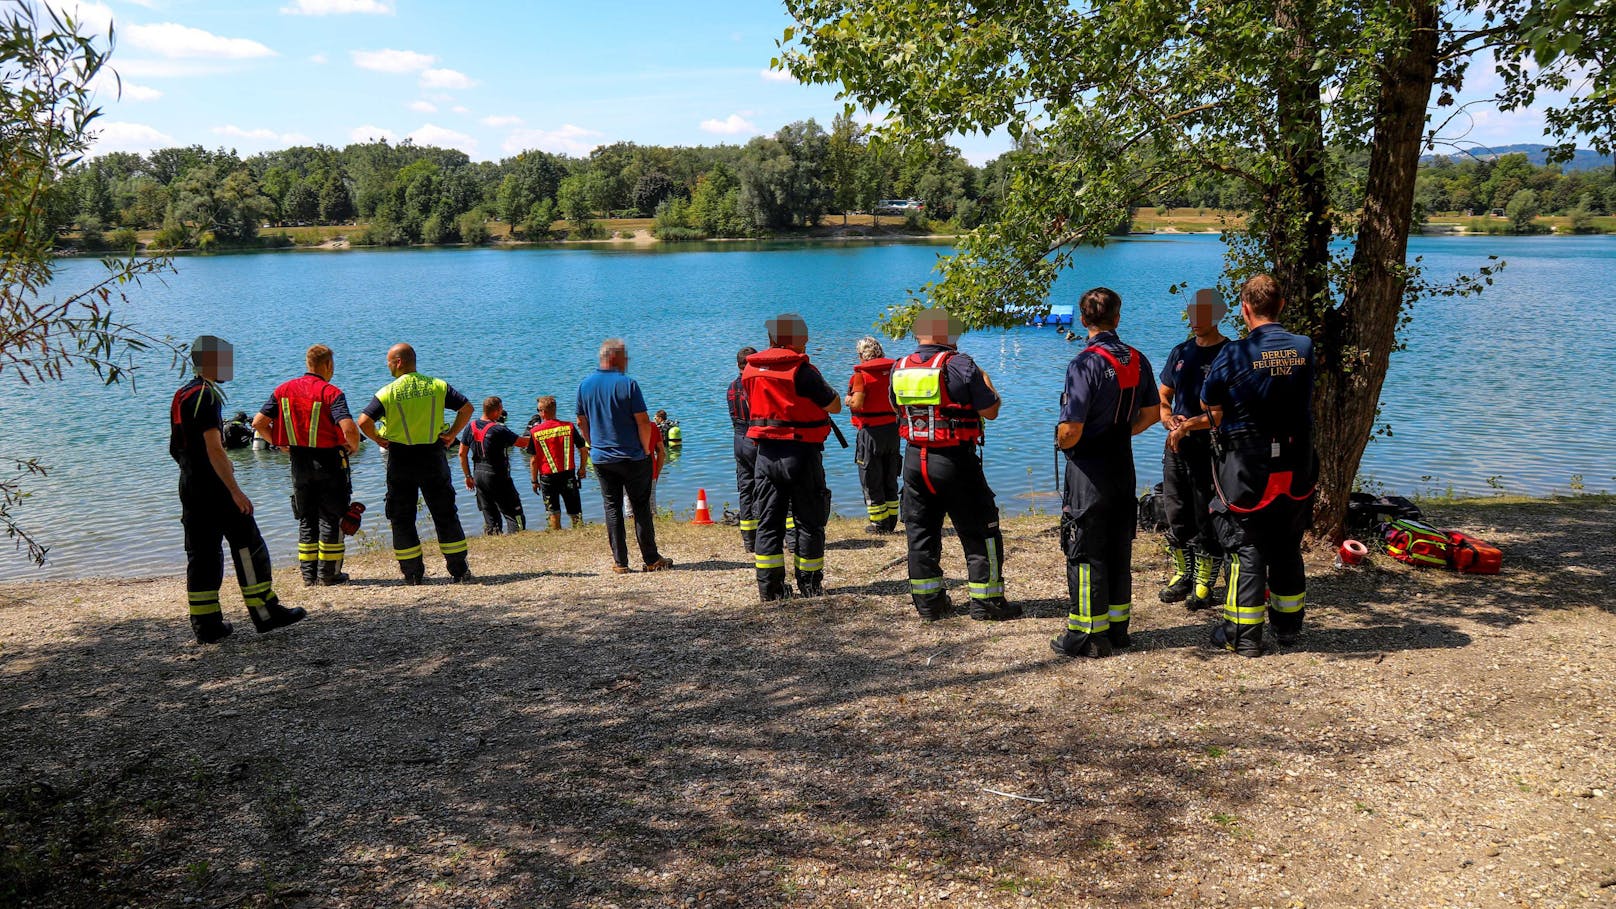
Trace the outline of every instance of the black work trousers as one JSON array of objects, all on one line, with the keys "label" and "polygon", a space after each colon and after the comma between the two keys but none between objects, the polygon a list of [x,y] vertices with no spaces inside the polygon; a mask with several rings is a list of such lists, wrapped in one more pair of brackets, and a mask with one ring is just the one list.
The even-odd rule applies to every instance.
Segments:
[{"label": "black work trousers", "polygon": [[953,524],[965,555],[969,595],[975,612],[1004,606],[1003,543],[995,497],[986,480],[980,456],[972,445],[928,449],[910,444],[903,457],[902,517],[905,523],[908,548],[908,573],[913,604],[922,617],[936,617],[949,605],[941,562],[944,517]]},{"label": "black work trousers", "polygon": [[607,534],[615,565],[628,568],[628,556],[625,532],[624,496],[634,511],[634,534],[644,565],[650,565],[660,560],[655,536],[654,515],[651,499],[653,488],[652,458],[646,457],[638,460],[595,462],[595,469],[602,491]]},{"label": "black work trousers", "polygon": [[896,525],[900,512],[899,483],[903,461],[898,426],[894,423],[883,426],[859,428],[855,444],[855,456],[869,521],[885,530],[892,530]]},{"label": "black work trousers", "polygon": [[263,610],[279,601],[273,590],[270,554],[254,518],[241,512],[224,486],[215,478],[194,479],[182,475],[179,487],[187,562],[186,572],[189,613],[193,616],[217,614],[221,611],[220,593],[223,577],[223,560],[221,545],[227,543],[245,605],[265,618]]},{"label": "black work trousers", "polygon": [[440,549],[450,575],[458,578],[467,572],[467,543],[455,502],[456,496],[444,448],[441,444],[406,445],[394,443],[387,449],[386,491],[385,513],[391,524],[394,552],[405,577],[421,578],[425,575],[423,551],[416,523],[418,498],[424,501],[434,524]]},{"label": "black work trousers", "polygon": [[515,533],[525,529],[525,515],[522,502],[509,471],[498,471],[483,464],[478,464],[473,471],[474,490],[478,507],[483,517],[483,530],[486,535],[499,535],[506,532]]},{"label": "black work trousers", "polygon": [[746,435],[744,429],[737,429],[734,433],[733,449],[736,471],[736,482],[739,504],[741,537],[747,552],[754,552],[758,520],[753,489],[755,466],[757,455],[757,443]]},{"label": "black work trousers", "polygon": [[340,573],[345,555],[345,545],[341,524],[349,504],[351,493],[350,475],[346,456],[341,449],[319,449],[295,446],[289,452],[293,488],[292,508],[299,525],[298,559],[302,578],[307,583],[314,583],[318,577],[333,578]]},{"label": "black work trousers", "polygon": [[1061,524],[1062,545],[1067,559],[1067,579],[1070,604],[1067,628],[1074,635],[1086,636],[1071,645],[1073,650],[1087,644],[1087,635],[1111,633],[1121,639],[1131,618],[1132,583],[1131,570],[1132,546],[1137,527],[1137,502],[1134,495],[1135,474],[1130,447],[1120,447],[1108,456],[1066,461]]},{"label": "black work trousers", "polygon": [[580,495],[580,484],[576,469],[569,469],[540,475],[540,489],[546,513],[559,515],[564,504],[567,515],[575,519],[581,518],[582,510]]},{"label": "black work trousers", "polygon": [[1213,516],[1219,537],[1231,561],[1223,619],[1226,638],[1241,653],[1260,653],[1265,612],[1277,635],[1293,635],[1301,632],[1305,610],[1306,573],[1301,550],[1302,537],[1312,517],[1312,499],[1298,501],[1280,497],[1261,510],[1244,514],[1220,511]]},{"label": "black work trousers", "polygon": [[822,447],[811,443],[776,440],[758,440],[754,474],[753,501],[758,520],[754,559],[760,598],[768,602],[785,596],[787,516],[794,518],[793,560],[798,593],[806,597],[823,594],[825,528],[830,512],[830,495],[825,479]]},{"label": "black work trousers", "polygon": [[1220,557],[1223,551],[1213,524],[1211,509],[1215,496],[1212,478],[1212,460],[1209,432],[1190,433],[1181,441],[1177,452],[1164,448],[1162,498],[1168,525],[1166,537],[1169,546],[1175,549],[1192,549],[1205,556]]}]

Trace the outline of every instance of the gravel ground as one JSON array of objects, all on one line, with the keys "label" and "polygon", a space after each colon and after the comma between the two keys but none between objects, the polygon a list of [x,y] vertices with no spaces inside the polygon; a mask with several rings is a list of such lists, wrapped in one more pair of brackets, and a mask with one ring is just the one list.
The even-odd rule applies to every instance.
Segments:
[{"label": "gravel ground", "polygon": [[[660,526],[672,573],[611,575],[600,527],[473,542],[474,585],[405,588],[381,553],[350,560],[357,581],[346,588],[282,590],[311,620],[259,638],[226,594],[237,637],[210,649],[190,643],[180,579],[0,585],[0,905],[57,906],[1221,906],[1555,906],[1616,905],[1616,500],[1592,497],[1551,502],[1467,504],[1432,510],[1435,521],[1497,541],[1506,551],[1506,574],[1488,579],[1409,569],[1378,556],[1370,568],[1336,572],[1324,553],[1311,558],[1309,629],[1302,645],[1253,662],[1208,649],[1209,616],[1154,602],[1162,564],[1159,537],[1138,541],[1133,651],[1103,661],[1067,662],[1046,649],[1065,612],[1063,568],[1049,517],[1007,521],[1009,593],[1033,613],[1018,622],[919,624],[907,602],[901,537],[867,538],[852,521],[832,525],[826,598],[761,608],[734,529]],[[952,539],[945,567],[961,583],[963,565]]]}]

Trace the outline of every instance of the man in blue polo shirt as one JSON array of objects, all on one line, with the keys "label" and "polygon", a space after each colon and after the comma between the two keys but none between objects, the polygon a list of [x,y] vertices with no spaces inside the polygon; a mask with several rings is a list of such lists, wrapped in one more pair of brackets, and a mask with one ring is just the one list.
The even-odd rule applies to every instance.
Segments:
[{"label": "man in blue polo shirt", "polygon": [[1160,373],[1161,422],[1168,431],[1163,458],[1163,503],[1168,526],[1166,536],[1173,570],[1167,586],[1158,593],[1163,603],[1184,601],[1189,610],[1208,608],[1223,552],[1214,528],[1209,507],[1214,497],[1211,470],[1210,420],[1202,408],[1200,390],[1206,373],[1228,340],[1218,328],[1227,310],[1216,290],[1203,288],[1185,310],[1193,336],[1172,348]]},{"label": "man in blue polo shirt", "polygon": [[672,561],[658,554],[651,501],[653,474],[651,455],[653,429],[639,384],[625,374],[628,358],[623,340],[613,337],[601,343],[597,370],[580,384],[577,395],[578,428],[588,444],[603,495],[606,527],[616,573],[629,573],[623,504],[625,494],[634,512],[634,532],[646,572],[672,568]]},{"label": "man in blue polo shirt", "polygon": [[1317,461],[1311,441],[1314,364],[1311,338],[1286,332],[1276,321],[1284,305],[1277,281],[1266,274],[1250,278],[1241,289],[1241,313],[1249,330],[1248,337],[1227,343],[1207,373],[1200,395],[1214,431],[1214,525],[1231,562],[1223,620],[1213,634],[1213,645],[1249,657],[1261,656],[1265,612],[1281,645],[1295,643],[1302,629],[1306,581],[1301,549],[1302,536],[1311,521]]},{"label": "man in blue polo shirt", "polygon": [[1117,334],[1122,302],[1117,292],[1100,286],[1084,293],[1077,305],[1082,323],[1089,331],[1088,346],[1069,362],[1056,432],[1057,444],[1067,457],[1064,481],[1061,534],[1066,557],[1070,606],[1066,632],[1050,641],[1051,648],[1064,656],[1104,657],[1132,643],[1128,632],[1132,606],[1131,558],[1137,518],[1132,437],[1155,424],[1160,418],[1158,389],[1147,357],[1121,341]]}]

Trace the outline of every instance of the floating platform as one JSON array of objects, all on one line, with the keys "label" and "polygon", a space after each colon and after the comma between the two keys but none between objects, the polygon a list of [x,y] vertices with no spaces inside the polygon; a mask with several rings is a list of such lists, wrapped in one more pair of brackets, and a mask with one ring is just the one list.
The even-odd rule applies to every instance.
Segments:
[{"label": "floating platform", "polygon": [[1035,327],[1069,327],[1074,325],[1074,305],[1056,305],[1051,307],[1050,311],[1046,316],[1029,320],[1028,325]]}]

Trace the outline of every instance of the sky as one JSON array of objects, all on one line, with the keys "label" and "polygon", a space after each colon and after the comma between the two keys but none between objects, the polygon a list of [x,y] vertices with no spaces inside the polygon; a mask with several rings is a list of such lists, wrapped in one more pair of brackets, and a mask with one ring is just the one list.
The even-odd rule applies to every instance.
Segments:
[{"label": "sky", "polygon": [[[48,0],[99,31],[110,21],[117,39],[111,65],[122,79],[122,93],[111,78],[98,85],[97,100],[103,111],[93,154],[195,144],[236,149],[242,155],[303,144],[342,145],[379,138],[458,148],[477,160],[497,160],[530,148],[577,156],[616,140],[658,145],[739,143],[811,116],[826,125],[841,108],[833,86],[806,86],[768,67],[789,18],[778,0],[623,0],[610,4],[548,0],[432,0]],[[1478,111],[1465,142],[1500,145],[1541,139],[1541,114]],[[952,143],[979,165],[1008,149],[1010,140],[1001,135],[956,137]],[[1477,65],[1467,97],[1487,89],[1491,68]]]}]

